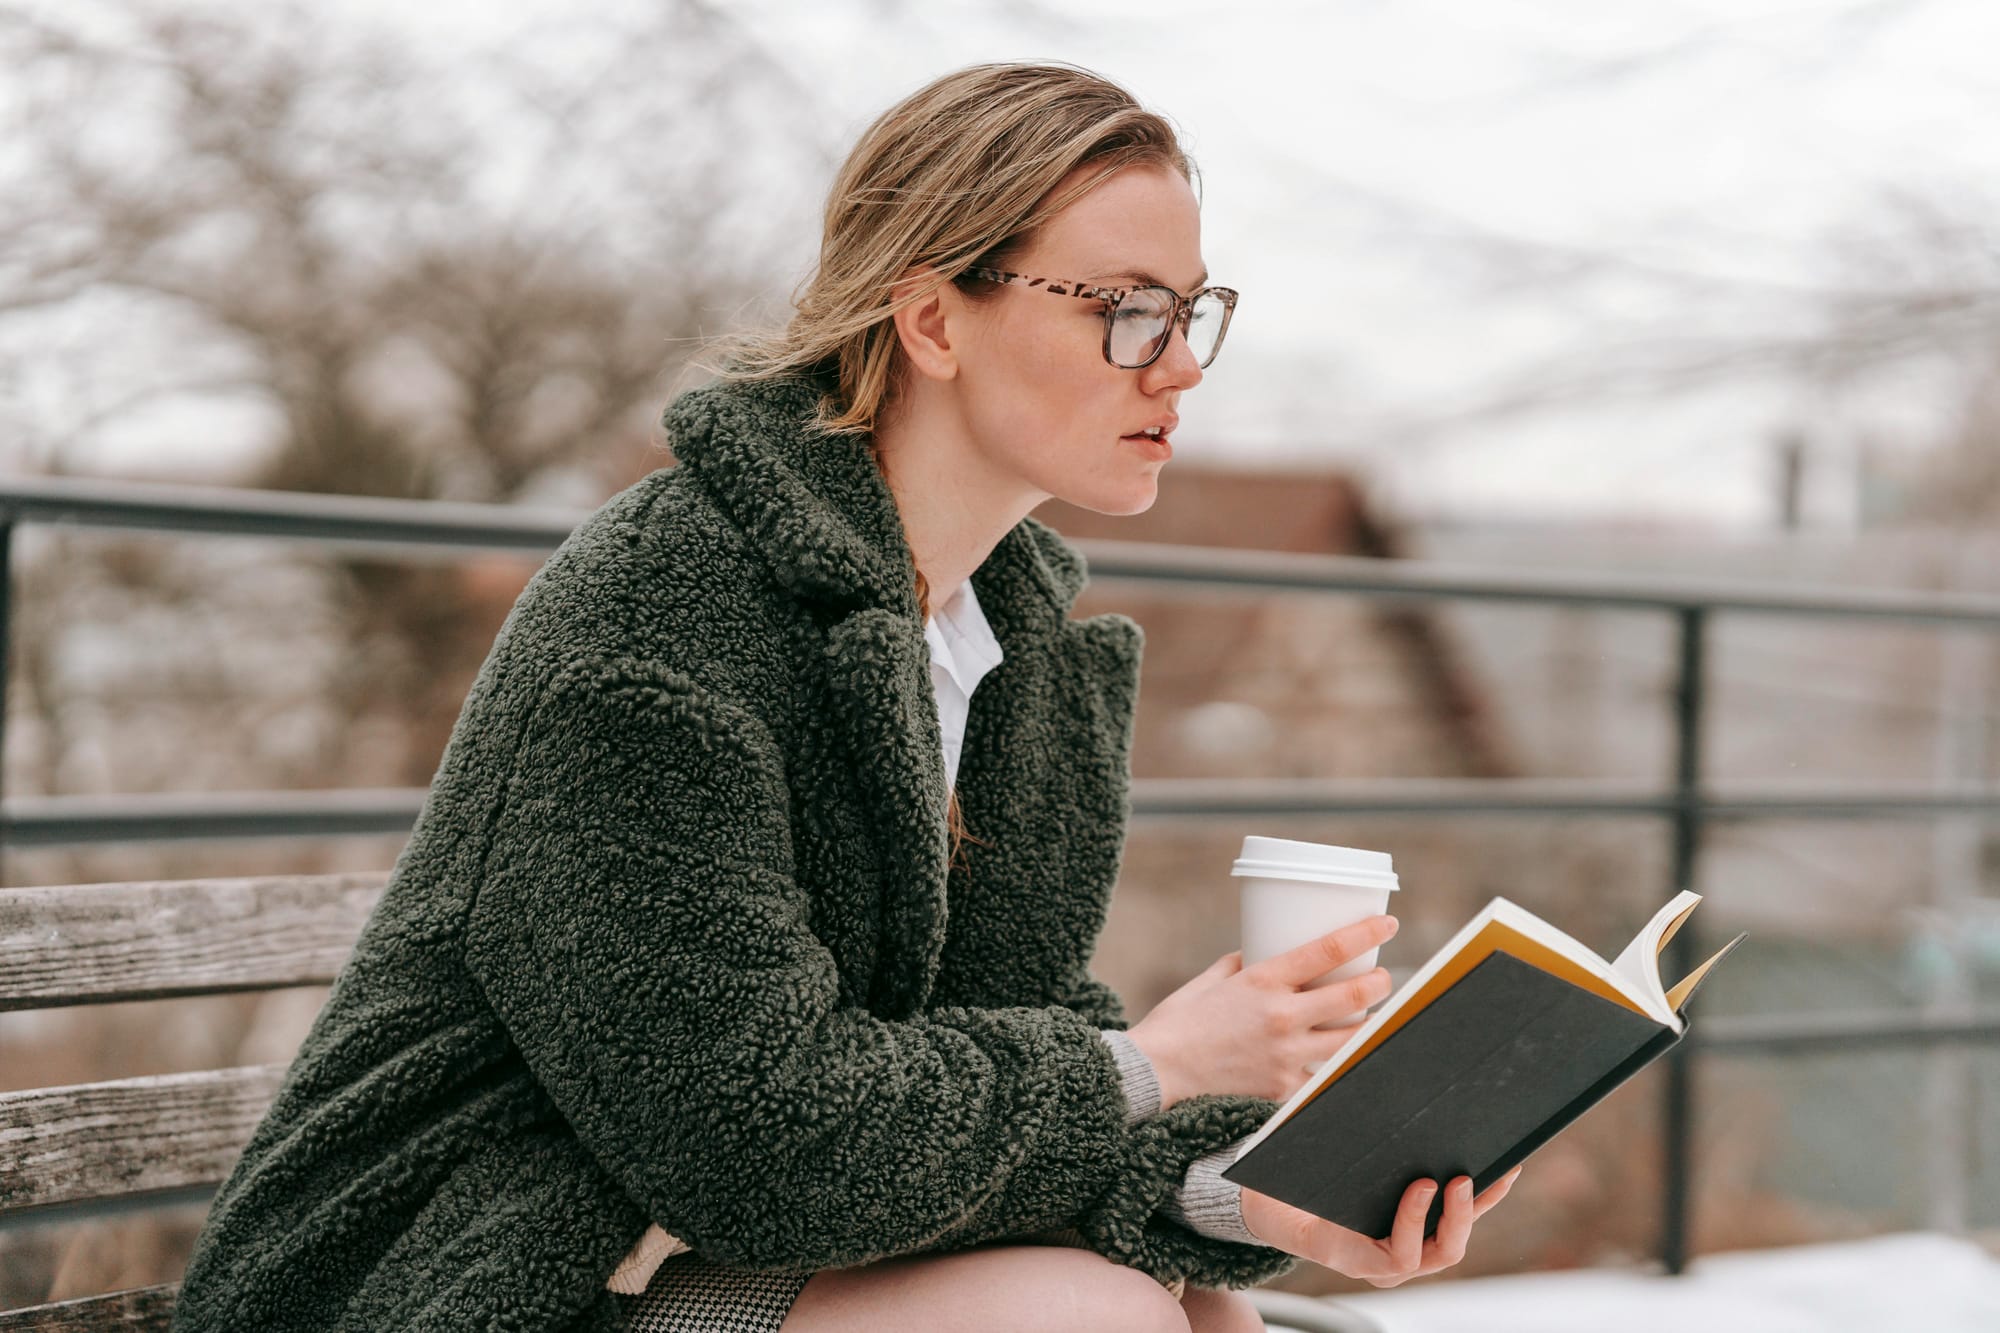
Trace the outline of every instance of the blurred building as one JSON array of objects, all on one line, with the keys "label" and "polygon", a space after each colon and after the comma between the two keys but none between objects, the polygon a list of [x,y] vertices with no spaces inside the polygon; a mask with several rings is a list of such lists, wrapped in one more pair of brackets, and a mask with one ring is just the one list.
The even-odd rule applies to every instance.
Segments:
[{"label": "blurred building", "polygon": [[[1238,592],[1194,593],[1129,582],[1092,585],[1078,604],[1078,615],[1114,610],[1132,616],[1147,630],[1134,773],[1151,777],[1270,777],[1505,776],[1519,771],[1497,721],[1491,696],[1432,609],[1321,595]],[[1068,537],[1394,559],[1405,554],[1403,534],[1372,508],[1358,482],[1340,473],[1249,472],[1185,465],[1162,472],[1156,503],[1142,514],[1113,517],[1052,500],[1035,513]]]},{"label": "blurred building", "polygon": [[[1722,613],[1710,622],[1703,770],[1710,783],[1911,788],[1990,781],[2000,774],[2000,635],[1896,622]],[[1493,681],[1524,769],[1539,774],[1665,783],[1672,771],[1673,624],[1665,613],[1466,606],[1454,610],[1451,622],[1469,662]],[[1420,538],[1426,558],[1455,567],[1588,570],[1706,584],[2000,593],[2000,549],[1961,530],[1879,528],[1835,535],[1648,531],[1611,525],[1459,524],[1424,528]],[[1830,935],[1899,938],[1942,875],[1974,873],[1983,892],[2000,869],[2000,843],[1985,833],[1973,865],[1946,864],[1938,830],[1927,820],[1801,821],[1718,828],[1706,854],[1705,880],[1753,925]]]}]

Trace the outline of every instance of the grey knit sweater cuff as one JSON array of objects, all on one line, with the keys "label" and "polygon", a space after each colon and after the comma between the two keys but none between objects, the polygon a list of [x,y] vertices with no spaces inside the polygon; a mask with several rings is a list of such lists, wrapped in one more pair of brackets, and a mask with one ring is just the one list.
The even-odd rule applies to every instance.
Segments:
[{"label": "grey knit sweater cuff", "polygon": [[1168,1217],[1198,1234],[1214,1239],[1249,1244],[1266,1244],[1246,1228],[1242,1206],[1242,1187],[1222,1177],[1219,1173],[1234,1161],[1249,1138],[1245,1137],[1194,1161],[1189,1167],[1183,1182],[1161,1208]]},{"label": "grey knit sweater cuff", "polygon": [[1112,1052],[1120,1073],[1123,1090],[1128,1104],[1127,1124],[1135,1123],[1156,1114],[1161,1110],[1162,1094],[1156,1072],[1150,1060],[1123,1030],[1100,1029],[1100,1034]]},{"label": "grey knit sweater cuff", "polygon": [[[1263,1244],[1243,1224],[1242,1187],[1221,1177],[1219,1172],[1233,1161],[1245,1140],[1240,1140],[1192,1162],[1182,1183],[1161,1208],[1171,1220],[1207,1238],[1249,1244]],[[1151,1062],[1124,1031],[1101,1028],[1100,1033],[1115,1057],[1128,1103],[1127,1124],[1134,1123],[1161,1111],[1162,1092]]]}]

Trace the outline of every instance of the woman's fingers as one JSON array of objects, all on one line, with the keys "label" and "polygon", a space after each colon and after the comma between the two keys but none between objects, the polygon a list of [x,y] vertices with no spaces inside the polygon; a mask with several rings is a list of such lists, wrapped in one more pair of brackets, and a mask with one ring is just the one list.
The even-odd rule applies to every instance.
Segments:
[{"label": "woman's fingers", "polygon": [[1377,1287],[1388,1287],[1454,1266],[1464,1259],[1473,1223],[1504,1197],[1522,1169],[1517,1166],[1475,1199],[1471,1177],[1456,1177],[1445,1189],[1443,1211],[1434,1237],[1426,1243],[1423,1229],[1437,1188],[1432,1181],[1416,1181],[1406,1192],[1386,1247],[1388,1270],[1367,1279]]},{"label": "woman's fingers", "polygon": [[1438,1190],[1437,1182],[1425,1178],[1411,1182],[1400,1202],[1389,1238],[1374,1240],[1247,1188],[1244,1192],[1244,1216],[1251,1233],[1266,1243],[1384,1289],[1461,1263],[1468,1247],[1470,1233],[1477,1218],[1504,1198],[1522,1169],[1518,1165],[1475,1198],[1471,1177],[1453,1177],[1449,1183],[1437,1232],[1427,1243],[1425,1236],[1426,1220]]},{"label": "woman's fingers", "polygon": [[1444,1210],[1433,1242],[1429,1262],[1423,1266],[1426,1273],[1454,1265],[1463,1258],[1474,1218],[1473,1182],[1470,1177],[1459,1177],[1446,1186]]},{"label": "woman's fingers", "polygon": [[1392,989],[1390,976],[1386,969],[1378,967],[1360,975],[1301,992],[1300,1008],[1310,1019],[1316,1029],[1323,1030],[1344,1020],[1365,1021],[1366,1011],[1387,997]]},{"label": "woman's fingers", "polygon": [[1398,1210],[1388,1243],[1388,1270],[1367,1280],[1382,1287],[1393,1286],[1416,1274],[1421,1264],[1428,1211],[1437,1191],[1436,1181],[1418,1180],[1407,1189]]},{"label": "woman's fingers", "polygon": [[1520,1174],[1523,1167],[1518,1165],[1480,1195],[1475,1205],[1474,1218],[1481,1216],[1504,1198]]},{"label": "woman's fingers", "polygon": [[1365,1019],[1334,1026],[1322,1026],[1313,1028],[1321,1046],[1330,1055],[1344,1047],[1365,1024]]},{"label": "woman's fingers", "polygon": [[1299,987],[1386,942],[1395,935],[1399,924],[1394,916],[1376,915],[1317,937],[1257,964],[1253,970],[1267,972],[1291,987]]}]

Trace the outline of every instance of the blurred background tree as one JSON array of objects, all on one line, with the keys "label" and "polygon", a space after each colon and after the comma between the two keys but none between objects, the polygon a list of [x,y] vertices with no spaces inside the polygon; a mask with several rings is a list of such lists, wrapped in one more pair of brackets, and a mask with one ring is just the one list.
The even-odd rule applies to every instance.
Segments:
[{"label": "blurred background tree", "polygon": [[[95,472],[107,451],[144,460],[119,471],[318,493],[590,506],[660,461],[652,422],[703,332],[734,323],[810,231],[805,201],[828,168],[813,99],[715,7],[689,0],[656,6],[640,27],[601,24],[442,67],[361,24],[296,4],[240,10],[125,1],[53,11],[0,10],[0,60],[14,73],[0,222],[0,315],[12,388],[0,449],[30,472]],[[511,574],[481,597],[465,591],[495,565],[431,567],[289,551],[92,540],[33,542],[25,554],[16,705],[29,716],[9,754],[13,792],[424,783],[491,632]],[[207,457],[168,437],[196,414],[244,427]],[[145,617],[173,617],[177,628],[137,656],[109,642]],[[194,756],[167,737],[220,734],[241,738],[229,755]]]}]

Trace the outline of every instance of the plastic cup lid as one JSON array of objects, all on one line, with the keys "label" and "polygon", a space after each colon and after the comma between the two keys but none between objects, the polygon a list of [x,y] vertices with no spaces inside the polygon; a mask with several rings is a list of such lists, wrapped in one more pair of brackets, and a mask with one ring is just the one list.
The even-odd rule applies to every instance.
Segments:
[{"label": "plastic cup lid", "polygon": [[1389,853],[1270,837],[1246,836],[1240,857],[1231,865],[1233,876],[1280,878],[1355,885],[1360,887],[1396,889],[1400,886]]}]

